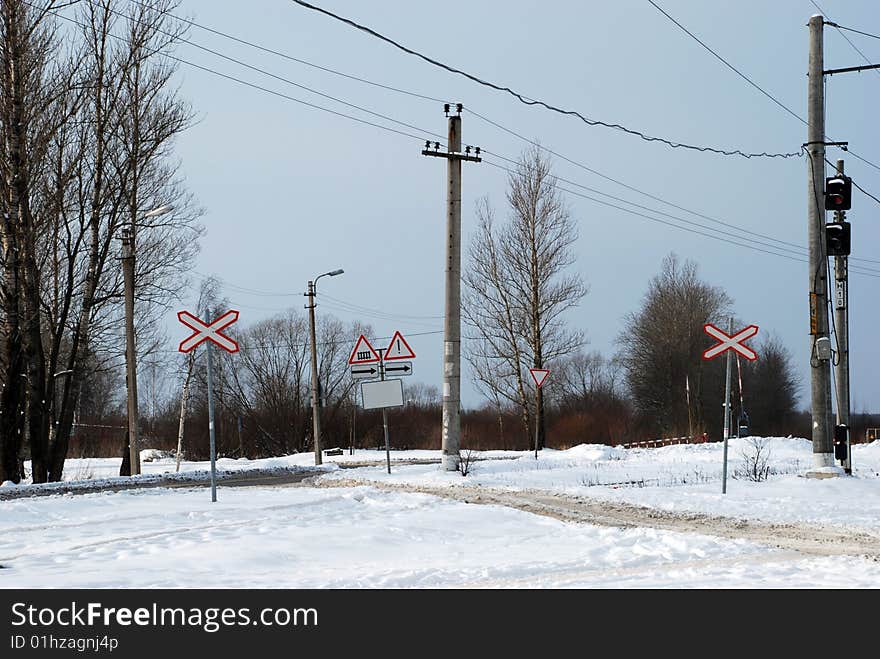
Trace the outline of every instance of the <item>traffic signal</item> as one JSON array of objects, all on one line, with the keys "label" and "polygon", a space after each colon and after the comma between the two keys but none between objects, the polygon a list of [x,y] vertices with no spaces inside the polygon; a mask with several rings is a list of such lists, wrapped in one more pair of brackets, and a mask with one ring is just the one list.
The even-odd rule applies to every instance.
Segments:
[{"label": "traffic signal", "polygon": [[838,175],[826,179],[825,201],[825,209],[835,211],[844,211],[851,209],[851,197],[852,183],[850,178],[842,175]]},{"label": "traffic signal", "polygon": [[843,221],[844,222],[829,223],[825,225],[827,256],[849,256],[851,249],[851,230],[849,222]]},{"label": "traffic signal", "polygon": [[847,442],[848,426],[844,424],[837,424],[834,428],[834,447],[835,459],[842,461],[845,461],[847,457]]}]

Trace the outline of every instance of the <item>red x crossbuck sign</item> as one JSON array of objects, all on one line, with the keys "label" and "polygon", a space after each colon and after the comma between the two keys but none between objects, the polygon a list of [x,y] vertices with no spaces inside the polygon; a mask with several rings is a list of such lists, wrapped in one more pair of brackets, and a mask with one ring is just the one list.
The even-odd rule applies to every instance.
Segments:
[{"label": "red x crossbuck sign", "polygon": [[192,335],[180,343],[179,351],[185,353],[189,352],[206,340],[211,341],[230,353],[238,352],[239,348],[238,343],[220,332],[222,330],[237,321],[239,316],[239,310],[230,310],[210,323],[206,324],[188,311],[178,311],[178,319],[185,325],[195,331]]},{"label": "red x crossbuck sign", "polygon": [[750,325],[732,335],[728,335],[722,330],[711,324],[704,324],[704,332],[721,342],[703,352],[703,359],[709,360],[721,354],[730,349],[740,354],[749,360],[757,360],[757,354],[750,348],[742,343],[753,336],[759,331],[758,326]]}]

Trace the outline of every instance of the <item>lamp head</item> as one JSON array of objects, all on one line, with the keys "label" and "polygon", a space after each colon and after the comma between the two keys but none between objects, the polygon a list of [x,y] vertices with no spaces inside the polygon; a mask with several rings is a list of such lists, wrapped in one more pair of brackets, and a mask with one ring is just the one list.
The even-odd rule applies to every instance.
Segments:
[{"label": "lamp head", "polygon": [[149,218],[159,216],[170,212],[174,210],[174,207],[171,205],[164,205],[148,211],[144,214],[143,218]]}]

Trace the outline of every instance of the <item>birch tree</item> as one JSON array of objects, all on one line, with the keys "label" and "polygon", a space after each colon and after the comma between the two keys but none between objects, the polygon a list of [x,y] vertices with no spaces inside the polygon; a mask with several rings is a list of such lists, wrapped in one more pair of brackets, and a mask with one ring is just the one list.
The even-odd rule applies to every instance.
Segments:
[{"label": "birch tree", "polygon": [[539,450],[545,443],[543,391],[535,387],[528,372],[530,368],[545,368],[561,357],[578,349],[586,342],[584,333],[567,325],[563,314],[579,303],[588,290],[579,275],[569,271],[574,262],[573,248],[578,236],[576,226],[553,177],[549,162],[536,146],[524,153],[509,176],[506,196],[508,220],[499,225],[488,199],[481,201],[477,208],[478,227],[468,249],[469,263],[463,278],[464,283],[462,315],[469,328],[465,352],[479,387],[492,398],[510,401],[519,408],[525,434],[536,443],[531,445]]}]

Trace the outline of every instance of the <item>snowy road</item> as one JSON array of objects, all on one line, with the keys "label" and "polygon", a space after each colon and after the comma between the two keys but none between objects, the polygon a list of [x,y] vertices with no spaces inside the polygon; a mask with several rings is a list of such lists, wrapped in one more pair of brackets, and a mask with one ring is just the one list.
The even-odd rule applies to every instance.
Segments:
[{"label": "snowy road", "polygon": [[825,556],[852,555],[880,561],[880,534],[850,529],[842,529],[799,523],[775,524],[690,513],[672,513],[644,507],[533,490],[507,491],[490,488],[458,486],[454,488],[422,485],[386,484],[348,479],[320,480],[316,484],[325,487],[370,485],[393,491],[416,492],[449,498],[466,503],[504,506],[565,521],[621,528],[648,528],[685,533],[696,533],[759,543],[806,555]]},{"label": "snowy road", "polygon": [[[664,449],[626,450],[590,444],[534,455],[508,453],[477,463],[468,477],[414,461],[434,458],[437,452],[400,452],[389,475],[382,466],[342,469],[340,464],[325,464],[320,476],[284,486],[220,487],[216,504],[203,486],[16,498],[0,502],[0,588],[212,588],[880,588],[880,442],[856,448],[854,477],[818,481],[802,478],[798,472],[811,456],[809,441],[787,438],[771,439],[774,475],[762,483],[731,479],[726,495],[719,492],[719,447],[710,445],[675,446]],[[253,469],[284,470],[308,467],[313,456],[298,455],[259,461],[223,461],[246,484]],[[70,464],[77,471],[112,474],[118,463]],[[348,461],[384,458],[384,452],[361,451],[359,456],[339,456]],[[189,463],[182,470],[204,472],[204,463]],[[148,464],[155,475],[175,465]],[[741,447],[732,445],[734,459]]]}]

